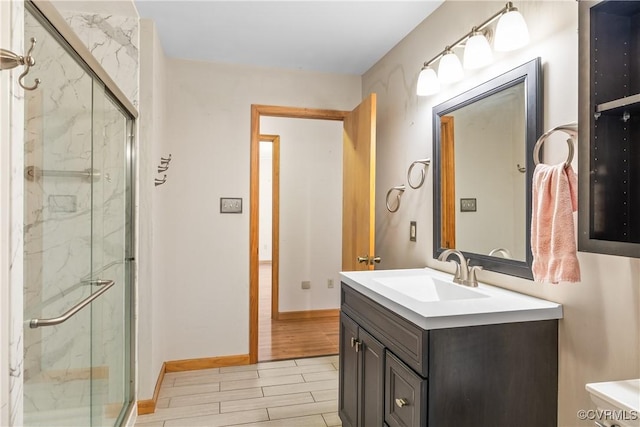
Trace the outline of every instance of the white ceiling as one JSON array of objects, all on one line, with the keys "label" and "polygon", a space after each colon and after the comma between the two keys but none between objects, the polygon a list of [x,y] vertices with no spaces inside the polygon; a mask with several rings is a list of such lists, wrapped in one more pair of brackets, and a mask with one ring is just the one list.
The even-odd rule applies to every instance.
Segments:
[{"label": "white ceiling", "polygon": [[165,54],[169,57],[207,61],[361,75],[371,67],[445,0],[382,1],[378,0],[340,1],[333,0],[315,1],[271,1],[219,0],[197,1],[169,0],[134,0],[141,18],[150,18],[155,22]]}]

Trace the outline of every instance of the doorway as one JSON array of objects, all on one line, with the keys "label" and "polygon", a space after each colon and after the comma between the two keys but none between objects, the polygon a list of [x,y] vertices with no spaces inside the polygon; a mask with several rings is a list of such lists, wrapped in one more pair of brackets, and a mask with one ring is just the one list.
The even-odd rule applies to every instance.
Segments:
[{"label": "doorway", "polygon": [[339,274],[341,263],[342,164],[342,125],[334,121],[270,117],[262,117],[260,129],[270,135],[260,135],[259,254],[259,361],[275,360],[337,354],[337,332],[339,300]]},{"label": "doorway", "polygon": [[[330,120],[342,122],[342,204],[341,208],[342,226],[341,239],[341,248],[334,248],[342,257],[341,270],[346,271],[373,269],[373,263],[359,264],[357,260],[362,259],[369,261],[375,257],[375,131],[376,100],[375,93],[371,95],[352,111],[327,110],[259,105],[252,105],[251,116],[251,168],[250,201],[250,254],[249,329],[249,362],[254,363],[258,362],[259,332],[259,225],[259,158],[260,122],[261,117],[281,117],[299,119]],[[339,283],[334,284],[339,288]]]}]

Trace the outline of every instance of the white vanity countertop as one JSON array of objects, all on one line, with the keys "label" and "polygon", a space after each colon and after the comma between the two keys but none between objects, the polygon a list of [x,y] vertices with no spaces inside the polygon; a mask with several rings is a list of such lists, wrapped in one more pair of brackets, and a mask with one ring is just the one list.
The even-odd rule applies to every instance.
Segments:
[{"label": "white vanity countertop", "polygon": [[591,383],[586,385],[586,390],[593,395],[598,397],[616,408],[627,411],[630,413],[635,411],[636,417],[640,412],[640,379],[627,380],[607,382]]},{"label": "white vanity countertop", "polygon": [[[493,324],[559,319],[563,317],[562,305],[482,283],[476,289],[451,283],[452,275],[428,268],[419,269],[385,270],[346,272],[340,272],[342,282],[394,312],[426,330]],[[478,294],[472,298],[456,297],[452,299],[435,301],[425,297],[413,297],[409,291],[397,291],[393,287],[396,282],[399,290],[402,287],[420,290],[420,285],[434,279],[448,283],[444,285],[465,288],[460,292],[473,292]],[[456,291],[460,288],[450,288]]]}]

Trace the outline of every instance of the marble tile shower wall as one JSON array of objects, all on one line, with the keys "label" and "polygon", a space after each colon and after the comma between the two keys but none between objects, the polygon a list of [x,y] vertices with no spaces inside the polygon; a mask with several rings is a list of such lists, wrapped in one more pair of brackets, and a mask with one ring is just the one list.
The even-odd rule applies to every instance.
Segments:
[{"label": "marble tile shower wall", "polygon": [[94,232],[92,247],[93,269],[104,269],[99,278],[115,280],[116,284],[112,290],[101,297],[100,310],[92,310],[92,366],[108,366],[108,387],[101,390],[105,393],[97,398],[93,398],[94,402],[122,402],[125,378],[124,343],[126,339],[125,298],[127,291],[125,272],[126,219],[125,214],[126,163],[125,148],[128,132],[126,119],[110,100],[102,96],[99,103],[94,102],[94,162],[100,165],[102,178],[93,185],[94,208],[93,212]]},{"label": "marble tile shower wall", "polygon": [[[24,310],[25,320],[35,317],[55,317],[64,312],[90,292],[91,287],[75,286],[91,273],[91,216],[92,198],[90,181],[80,178],[38,177],[25,181],[25,256]],[[38,90],[25,93],[26,113],[25,166],[45,170],[83,171],[91,168],[92,80],[31,16],[27,15],[25,22],[25,34],[36,37],[38,42],[35,54],[38,66],[31,72],[40,74],[42,84]],[[45,408],[66,407],[65,399],[72,394],[62,386],[66,383],[43,382],[43,377],[89,366],[91,356],[88,351],[87,314],[81,312],[60,327],[53,328],[25,329],[24,346],[24,409],[27,422],[29,413]],[[52,391],[51,395],[61,398],[44,398]]]},{"label": "marble tile shower wall", "polygon": [[139,67],[139,18],[135,16],[106,15],[76,11],[61,11],[62,15],[73,30],[85,43],[94,56],[133,104],[137,108],[139,99],[139,85],[138,81]]},{"label": "marble tile shower wall", "polygon": [[[91,274],[92,198],[91,181],[81,178],[69,178],[43,177],[25,181],[25,284],[24,289],[25,319],[36,317],[54,317],[64,312],[90,292],[90,287],[81,285],[82,280]],[[36,22],[27,17],[25,27],[26,33],[35,35],[39,41],[37,50],[38,66],[34,71],[47,72],[40,89],[26,94],[26,127],[25,162],[27,166],[43,170],[83,171],[92,167],[92,81]],[[87,312],[74,317],[59,328],[26,329],[24,338],[25,346],[24,375],[25,385],[24,400],[25,420],[29,423],[29,415],[34,411],[73,406],[82,401],[78,396],[90,396],[88,385],[67,381],[53,382],[46,379],[50,376],[69,376],[73,370],[88,369],[91,361],[88,330],[90,324]],[[70,392],[69,387],[73,383],[76,390]]]},{"label": "marble tile shower wall", "polygon": [[[59,10],[62,16],[134,106],[139,105],[139,44],[140,24],[138,16],[91,13],[82,11],[83,2],[74,3],[77,10]],[[105,258],[102,264],[107,265],[116,260],[123,258],[124,234],[120,226],[123,224],[125,176],[123,167],[126,161],[124,150],[112,150],[112,141],[123,141],[126,135],[122,116],[114,109],[112,103],[105,103],[103,113],[105,135],[102,146],[94,146],[97,151],[93,156],[102,156],[105,167],[104,173],[109,175],[114,192],[103,188],[103,213],[107,221],[102,221],[105,227],[101,235],[108,236],[100,242],[93,243],[95,252],[103,254]],[[116,298],[114,294],[106,295],[102,302],[106,305],[104,313],[107,318],[93,319],[94,323],[101,323],[103,327],[96,327],[93,332],[100,335],[95,341],[104,343],[104,348],[93,352],[96,363],[105,363],[104,358],[121,356],[122,352],[116,351],[123,341],[116,336],[124,332],[113,327],[120,324],[114,319],[122,319],[124,308],[120,299]],[[117,264],[104,273],[104,277],[124,279],[124,265]],[[122,372],[110,368],[109,373],[112,385],[122,380]],[[111,362],[111,367],[123,367],[125,363],[115,363]],[[117,288],[119,292],[125,292],[124,285]],[[95,246],[101,244],[101,250]]]},{"label": "marble tile shower wall", "polygon": [[[9,420],[12,425],[23,425],[23,410],[22,406],[23,382],[23,275],[23,210],[24,190],[23,186],[24,168],[24,157],[22,149],[25,140],[24,131],[25,116],[23,91],[13,81],[10,87],[10,116],[9,120],[11,153],[11,222],[10,296],[9,356]],[[25,43],[23,23],[24,19],[24,2],[10,2],[11,40],[9,46],[2,46],[16,52],[23,51]],[[13,79],[18,76],[14,72]]]},{"label": "marble tile shower wall", "polygon": [[[135,107],[139,106],[139,44],[140,24],[138,16],[90,13],[82,11],[83,2],[77,2],[75,11],[59,11],[66,21],[105,70]],[[126,161],[124,150],[112,150],[113,141],[123,141],[127,134],[120,113],[113,109],[111,102],[103,104],[103,115],[105,132],[102,146],[93,146],[98,151],[93,155],[103,157],[104,173],[109,175],[111,182],[110,188],[102,189],[104,206],[100,211],[104,216],[102,236],[106,236],[102,241],[94,243],[94,251],[104,255],[103,265],[107,265],[118,259],[123,259],[124,234],[119,226],[123,226],[125,176],[123,167]],[[94,364],[107,364],[107,358],[121,358],[123,354],[119,347],[123,346],[122,335],[125,329],[122,323],[124,306],[120,297],[113,293],[105,294],[102,302],[105,307],[100,318],[93,317],[95,341],[102,343],[103,348],[94,349]],[[103,401],[117,401],[121,398],[116,391],[122,389],[124,361],[110,360],[108,398]],[[104,273],[104,277],[124,280],[124,265],[117,264]],[[118,286],[111,291],[125,292],[125,286]],[[150,246],[141,241],[137,243],[141,248]],[[102,185],[107,185],[107,181],[102,181]]]},{"label": "marble tile shower wall", "polygon": [[[73,3],[77,10],[59,10],[62,16],[114,81],[135,107],[139,106],[139,45],[140,23],[138,15],[101,14],[82,11],[83,1]],[[98,363],[104,363],[99,358],[118,357],[122,355],[116,348],[123,343],[114,335],[123,332],[113,329],[114,319],[122,318],[124,306],[114,296],[105,294],[105,312],[110,313],[110,319],[102,319],[103,327],[97,327],[95,332],[102,335],[95,341],[104,342],[104,348],[95,352],[94,357],[98,357]],[[115,231],[114,227],[118,222],[117,214],[122,212],[124,200],[121,193],[104,194],[104,215],[113,219],[110,230],[108,224],[103,235],[110,237],[102,242],[105,256],[104,266],[119,256],[117,252],[124,247],[124,235]],[[103,146],[105,162],[116,169],[126,161],[123,151],[116,152],[110,151],[106,141],[122,141],[126,134],[118,133],[125,130],[119,114],[111,109],[112,124],[104,127],[114,134],[106,138]],[[118,175],[114,169],[110,174],[115,189],[124,190],[125,175]],[[104,274],[116,278],[124,278],[124,267],[118,264]],[[108,372],[113,383],[122,379],[122,372],[112,369]],[[146,242],[138,241],[139,248],[150,247]],[[112,367],[122,367],[125,363],[111,363]],[[119,287],[117,292],[124,292],[124,287]]]}]

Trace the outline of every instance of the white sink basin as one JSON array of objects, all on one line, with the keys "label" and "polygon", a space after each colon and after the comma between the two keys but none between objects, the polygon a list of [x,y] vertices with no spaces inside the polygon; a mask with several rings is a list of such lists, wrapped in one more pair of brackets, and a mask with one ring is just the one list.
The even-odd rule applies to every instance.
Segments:
[{"label": "white sink basin", "polygon": [[634,379],[630,380],[626,380],[607,382],[591,383],[586,385],[586,389],[591,395],[591,399],[596,405],[599,411],[592,411],[588,413],[590,419],[598,421],[606,426],[616,425],[622,427],[636,427],[640,426],[640,379]]},{"label": "white sink basin", "polygon": [[453,275],[428,268],[420,269],[384,270],[348,272],[340,273],[342,282],[346,285],[370,298],[385,307],[426,330],[470,326],[555,319],[562,319],[562,305],[482,283],[473,288],[453,283]]},{"label": "white sink basin", "polygon": [[384,286],[418,301],[425,302],[456,300],[482,298],[487,298],[487,295],[474,291],[473,288],[466,288],[461,285],[443,281],[437,278],[429,276],[422,275],[420,276],[410,276],[375,279],[373,280]]}]

